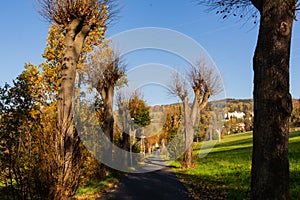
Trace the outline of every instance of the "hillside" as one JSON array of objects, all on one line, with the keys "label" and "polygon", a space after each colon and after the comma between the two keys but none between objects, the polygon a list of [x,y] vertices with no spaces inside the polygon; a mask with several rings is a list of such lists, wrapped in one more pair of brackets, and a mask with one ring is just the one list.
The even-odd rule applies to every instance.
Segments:
[{"label": "hillside", "polygon": [[[247,131],[251,131],[253,129],[254,107],[254,103],[253,99],[236,99],[230,98],[220,101],[211,101],[201,113],[201,117],[199,126],[203,127],[199,131],[198,137],[196,134],[196,139],[203,139],[205,133],[205,129],[208,128],[212,120],[211,119],[220,123],[224,123],[224,127],[221,133],[224,135],[232,133]],[[160,132],[165,122],[167,113],[169,108],[171,108],[179,104],[174,104],[170,105],[156,105],[150,107],[150,113],[152,121],[148,131],[152,133],[152,134]],[[295,127],[300,127],[300,99],[293,99],[293,110],[291,118],[290,126],[293,131]],[[234,113],[238,113],[237,117]]]}]

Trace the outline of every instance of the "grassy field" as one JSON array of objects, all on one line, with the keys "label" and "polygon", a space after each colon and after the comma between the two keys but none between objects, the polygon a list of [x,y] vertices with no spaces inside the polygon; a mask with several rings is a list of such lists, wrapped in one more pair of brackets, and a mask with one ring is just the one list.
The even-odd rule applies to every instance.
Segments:
[{"label": "grassy field", "polygon": [[[196,144],[194,148],[194,156],[197,160],[194,168],[185,170],[181,169],[179,161],[172,163],[174,170],[178,176],[192,194],[195,199],[250,199],[250,177],[251,165],[252,143],[252,132],[233,135],[225,136],[221,142],[217,143],[208,155],[203,158],[199,158],[201,143]],[[291,182],[291,189],[292,199],[299,199],[300,195],[300,132],[293,133],[290,133],[289,154],[290,160]]]}]

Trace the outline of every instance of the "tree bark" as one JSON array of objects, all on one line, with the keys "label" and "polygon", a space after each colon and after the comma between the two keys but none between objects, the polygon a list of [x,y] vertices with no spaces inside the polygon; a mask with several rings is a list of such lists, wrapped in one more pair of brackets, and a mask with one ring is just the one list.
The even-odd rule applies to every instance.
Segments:
[{"label": "tree bark", "polygon": [[57,108],[58,114],[58,133],[56,142],[57,154],[57,158],[56,162],[58,171],[57,177],[58,181],[54,195],[55,199],[66,199],[69,197],[74,195],[78,186],[80,173],[80,164],[79,160],[80,156],[79,143],[79,139],[74,127],[73,114],[73,104],[74,86],[76,74],[76,69],[82,47],[86,36],[90,28],[81,26],[81,20],[73,20],[67,29],[65,41],[65,49],[62,60],[62,81],[59,93],[58,94]]},{"label": "tree bark", "polygon": [[186,151],[185,151],[183,159],[185,167],[188,168],[192,167],[193,163],[192,151],[192,147],[194,136],[194,128],[197,122],[197,116],[202,109],[207,105],[211,92],[208,88],[208,86],[205,86],[205,90],[203,94],[201,87],[194,87],[194,95],[195,95],[191,109],[189,106],[188,100],[188,96],[182,97],[181,98],[183,103],[184,117],[184,127],[185,145]]},{"label": "tree bark", "polygon": [[128,102],[127,102],[123,99],[120,98],[118,103],[118,107],[119,117],[121,119],[122,133],[122,147],[125,151],[123,153],[124,160],[121,161],[123,162],[125,167],[128,167],[129,165],[129,158],[127,152],[131,151],[130,150],[130,135],[129,137],[130,129],[130,123],[131,123],[130,119],[130,115],[128,107]]},{"label": "tree bark", "polygon": [[107,154],[108,160],[109,158],[108,162],[112,162],[112,150],[113,132],[114,126],[113,107],[113,106],[114,86],[115,85],[108,85],[101,88],[98,88],[99,93],[100,92],[104,105],[104,113],[103,132],[110,142],[111,143],[105,144],[105,151]]},{"label": "tree bark", "polygon": [[[189,106],[188,99],[188,97],[186,96],[181,100],[183,101],[184,119],[184,132],[185,146],[185,150],[183,158],[184,166],[186,168],[190,168],[192,165],[192,151],[193,133],[193,127],[191,123],[192,118],[191,120],[192,111]],[[196,107],[193,108],[196,109]]]},{"label": "tree bark", "polygon": [[295,4],[295,0],[268,0],[263,3],[262,7],[258,7],[261,16],[257,46],[253,60],[254,76],[254,120],[253,143],[251,193],[251,199],[256,200],[265,199],[290,199],[289,169],[288,150],[288,137],[289,129],[288,124],[292,109],[292,105],[291,96],[289,92],[289,70],[290,48],[292,27],[294,16],[291,10],[291,5]]},{"label": "tree bark", "polygon": [[114,123],[113,112],[113,100],[114,90],[114,86],[110,86],[107,88],[105,88],[106,98],[103,99],[104,103],[104,113],[105,117],[104,122],[104,132],[105,134],[109,139],[111,142],[113,139],[113,127]]},{"label": "tree bark", "polygon": [[121,115],[122,119],[123,119],[122,136],[122,146],[125,151],[124,152],[124,161],[123,159],[124,165],[125,167],[129,167],[130,159],[130,155],[128,158],[128,153],[126,152],[130,152],[130,131],[131,121],[130,117],[129,110],[123,109],[124,115]]}]

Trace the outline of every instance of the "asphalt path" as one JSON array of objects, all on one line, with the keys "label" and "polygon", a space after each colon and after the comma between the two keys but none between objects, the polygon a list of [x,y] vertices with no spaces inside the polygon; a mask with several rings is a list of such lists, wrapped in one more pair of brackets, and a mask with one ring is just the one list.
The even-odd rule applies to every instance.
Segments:
[{"label": "asphalt path", "polygon": [[[187,190],[184,186],[178,179],[172,170],[167,167],[165,167],[159,170],[146,173],[131,173],[126,176],[120,180],[116,187],[112,188],[100,198],[96,200],[193,200],[189,195]],[[160,160],[155,160],[154,162],[158,163]]]}]

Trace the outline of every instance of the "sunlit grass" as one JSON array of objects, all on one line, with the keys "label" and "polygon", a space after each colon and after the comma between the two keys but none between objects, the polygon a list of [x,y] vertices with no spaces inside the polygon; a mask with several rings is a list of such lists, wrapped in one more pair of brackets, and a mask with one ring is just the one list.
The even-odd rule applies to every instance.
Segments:
[{"label": "sunlit grass", "polygon": [[119,173],[115,172],[101,180],[92,180],[88,182],[87,182],[82,186],[78,188],[75,197],[79,200],[83,199],[86,200],[93,200],[98,197],[109,188],[116,184],[121,177],[125,175],[124,174],[120,172]]},{"label": "sunlit grass", "polygon": [[[195,168],[185,170],[179,169],[180,165],[178,161],[171,164],[177,167],[175,171],[177,175],[185,184],[193,194],[196,199],[250,199],[250,189],[252,145],[252,132],[247,133],[244,133],[226,136],[211,149],[207,148],[200,150],[203,143],[199,143],[194,146],[194,158],[197,158],[196,164]],[[300,195],[300,188],[299,184],[300,180],[300,132],[290,134],[289,154],[290,158],[291,184],[291,192],[293,199],[297,199]],[[203,158],[199,158],[199,154],[206,151],[210,151],[208,155]]]},{"label": "sunlit grass", "polygon": [[296,132],[291,134],[290,133],[289,148],[289,152],[290,170],[290,174],[291,180],[290,185],[291,189],[292,199],[299,199],[300,195],[300,132]]}]

